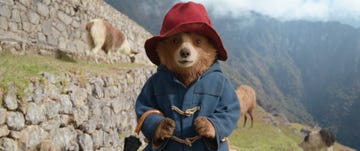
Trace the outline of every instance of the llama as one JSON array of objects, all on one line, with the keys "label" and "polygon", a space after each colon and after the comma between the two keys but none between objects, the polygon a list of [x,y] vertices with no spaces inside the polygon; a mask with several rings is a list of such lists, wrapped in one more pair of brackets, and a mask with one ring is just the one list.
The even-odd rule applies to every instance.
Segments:
[{"label": "llama", "polygon": [[[139,52],[137,52],[132,49],[131,49],[126,37],[125,36],[122,32],[114,27],[108,22],[103,19],[94,19],[87,23],[86,28],[89,45],[92,49],[91,52],[95,55],[102,49],[108,56],[110,58],[112,52],[125,54],[125,55],[129,56],[132,63],[135,61],[135,55]],[[112,62],[112,59],[110,59],[110,62]],[[96,58],[95,60],[97,62],[98,62]]]},{"label": "llama", "polygon": [[335,136],[331,131],[322,129],[320,130],[316,130],[311,132],[305,136],[303,142],[302,142],[298,145],[305,151],[333,151],[333,146],[335,142]]},{"label": "llama", "polygon": [[251,121],[251,129],[253,126],[253,122],[254,118],[253,113],[256,106],[256,94],[253,88],[247,85],[241,85],[241,86],[237,88],[236,93],[238,97],[240,103],[241,109],[241,113],[240,120],[242,116],[243,118],[244,116],[244,128],[246,125],[247,119],[247,115],[245,114],[249,114]]}]

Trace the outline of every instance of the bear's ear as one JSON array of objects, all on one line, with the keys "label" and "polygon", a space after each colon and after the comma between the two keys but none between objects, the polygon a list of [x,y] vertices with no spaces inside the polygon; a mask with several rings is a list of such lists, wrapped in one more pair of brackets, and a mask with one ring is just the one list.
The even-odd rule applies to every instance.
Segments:
[{"label": "bear's ear", "polygon": [[333,133],[332,132],[328,130],[322,129],[323,130],[319,130],[321,131],[319,132],[322,138],[322,139],[328,147],[332,146],[333,145],[335,141],[335,137]]}]

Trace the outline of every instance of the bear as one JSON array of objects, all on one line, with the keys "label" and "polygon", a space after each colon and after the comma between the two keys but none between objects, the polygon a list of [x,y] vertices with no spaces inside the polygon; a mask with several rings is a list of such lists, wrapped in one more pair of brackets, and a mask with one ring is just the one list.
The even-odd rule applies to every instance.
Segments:
[{"label": "bear", "polygon": [[[230,81],[222,72],[219,61],[225,61],[227,58],[227,53],[219,35],[213,27],[205,8],[202,4],[191,2],[179,2],[172,7],[165,16],[160,33],[160,35],[155,36],[147,40],[144,45],[147,55],[151,62],[157,65],[157,70],[145,83],[136,101],[135,110],[138,119],[142,120],[141,131],[146,138],[148,143],[144,150],[167,150],[172,151],[181,150],[218,150],[222,151],[229,150],[228,137],[236,127],[240,114],[240,105],[234,88]],[[162,114],[147,114],[148,111],[157,110]],[[146,115],[145,119],[142,115]]]}]

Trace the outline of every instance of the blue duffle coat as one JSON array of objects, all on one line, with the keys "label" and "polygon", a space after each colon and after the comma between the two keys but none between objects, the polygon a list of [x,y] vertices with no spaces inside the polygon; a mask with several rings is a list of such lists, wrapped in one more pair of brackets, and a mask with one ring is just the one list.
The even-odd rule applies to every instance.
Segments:
[{"label": "blue duffle coat", "polygon": [[[161,111],[165,115],[152,114],[147,117],[142,127],[142,132],[146,138],[150,141],[144,150],[188,151],[199,151],[214,150],[225,151],[229,150],[228,143],[224,138],[228,137],[235,128],[240,115],[240,107],[239,102],[233,87],[229,80],[223,74],[220,68],[220,64],[216,61],[200,78],[188,88],[183,85],[175,76],[175,75],[164,66],[158,66],[157,72],[148,79],[137,99],[136,104],[136,112],[138,119],[145,112],[151,109],[156,109]],[[193,124],[196,117],[205,116],[214,125],[216,133],[217,148],[210,148],[203,138],[194,142],[191,147],[168,138],[157,150],[152,144],[155,131],[159,122],[166,117],[173,119],[176,123],[176,127],[174,131],[174,135],[182,139],[194,137],[194,136],[198,135]],[[180,114],[172,109],[174,106],[183,111],[194,108],[199,107],[197,111],[191,115],[188,116]]]}]

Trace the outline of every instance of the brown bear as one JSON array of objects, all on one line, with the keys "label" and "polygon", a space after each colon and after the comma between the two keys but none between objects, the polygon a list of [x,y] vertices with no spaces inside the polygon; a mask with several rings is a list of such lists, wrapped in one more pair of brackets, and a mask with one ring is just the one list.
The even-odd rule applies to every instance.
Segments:
[{"label": "brown bear", "polygon": [[[148,79],[143,88],[136,101],[136,113],[139,119],[144,119],[141,131],[149,142],[145,150],[223,150],[229,150],[228,145],[227,138],[235,128],[240,115],[240,105],[234,89],[229,79],[225,77],[221,70],[218,60],[226,61],[227,54],[219,35],[213,28],[208,15],[203,5],[192,2],[183,3],[181,2],[173,6],[165,16],[160,35],[152,37],[145,42],[145,48],[147,55],[152,62],[158,66],[157,72]],[[162,114],[145,114],[152,110],[159,110]],[[139,118],[143,115],[147,115],[147,118]]]}]

